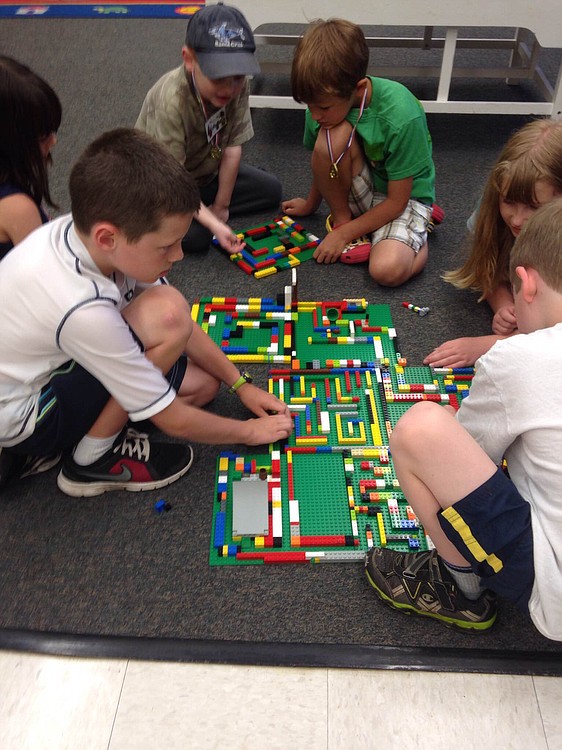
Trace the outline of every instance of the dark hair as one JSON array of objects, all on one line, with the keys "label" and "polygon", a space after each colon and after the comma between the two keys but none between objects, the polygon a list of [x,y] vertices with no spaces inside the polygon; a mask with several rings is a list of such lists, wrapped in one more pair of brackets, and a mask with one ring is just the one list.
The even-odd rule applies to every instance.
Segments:
[{"label": "dark hair", "polygon": [[347,99],[352,95],[358,82],[366,76],[369,60],[369,49],[363,32],[360,26],[344,19],[333,18],[326,20],[318,20],[312,23],[297,44],[292,64],[291,77],[292,95],[297,102],[312,103],[322,96],[335,96]]},{"label": "dark hair", "polygon": [[59,130],[62,114],[61,102],[50,85],[28,67],[9,57],[0,54],[0,182],[12,182],[30,195],[39,206],[43,199],[52,206],[56,206],[50,196],[47,171],[48,165],[40,149],[40,140]]},{"label": "dark hair", "polygon": [[124,128],[118,128],[101,135],[87,147],[71,170],[69,185],[72,215],[77,228],[86,235],[96,222],[109,221],[122,231],[130,242],[134,242],[145,234],[158,230],[163,218],[175,214],[193,214],[199,209],[200,195],[194,177],[156,140],[139,130]]}]

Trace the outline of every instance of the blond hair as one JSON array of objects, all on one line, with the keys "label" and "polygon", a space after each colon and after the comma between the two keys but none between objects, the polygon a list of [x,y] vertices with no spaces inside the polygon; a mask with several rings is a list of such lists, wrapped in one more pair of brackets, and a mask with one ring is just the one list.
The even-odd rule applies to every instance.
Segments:
[{"label": "blond hair", "polygon": [[499,208],[500,198],[529,205],[536,204],[535,188],[538,180],[545,180],[558,192],[562,193],[562,122],[544,119],[531,121],[514,133],[507,142],[493,168],[485,186],[468,259],[461,268],[445,273],[442,278],[458,288],[468,288],[481,292],[480,301],[486,298],[503,283],[509,283],[509,260],[514,241],[513,235],[501,217]]},{"label": "blond hair", "polygon": [[558,293],[562,293],[562,198],[557,198],[539,209],[526,223],[516,240],[512,249],[510,259],[510,277],[515,290],[519,289],[520,280],[514,271],[519,266],[530,267],[535,269],[547,285]]},{"label": "blond hair", "polygon": [[343,19],[334,18],[326,20],[317,20],[312,23],[297,44],[292,64],[291,75],[292,97],[298,102],[311,103],[324,96],[335,96],[347,99],[351,97],[358,82],[366,76],[369,59],[369,50],[362,29],[358,25]]}]

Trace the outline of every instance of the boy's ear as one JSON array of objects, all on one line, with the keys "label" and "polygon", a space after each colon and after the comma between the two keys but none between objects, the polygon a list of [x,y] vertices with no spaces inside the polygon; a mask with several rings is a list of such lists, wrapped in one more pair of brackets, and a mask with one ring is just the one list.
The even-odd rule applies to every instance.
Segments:
[{"label": "boy's ear", "polygon": [[357,107],[364,101],[369,106],[371,94],[369,92],[369,80],[366,76],[358,81],[355,88],[355,92],[354,96]]},{"label": "boy's ear", "polygon": [[523,300],[528,303],[532,302],[532,301],[536,295],[538,286],[538,276],[536,270],[532,268],[528,268],[524,266],[518,266],[514,269],[516,274],[520,280],[521,284],[520,292]]},{"label": "boy's ear", "polygon": [[96,245],[101,251],[108,252],[112,252],[117,244],[119,232],[113,224],[106,222],[101,222],[94,225],[91,231],[91,236]]},{"label": "boy's ear", "polygon": [[195,64],[197,60],[195,52],[191,49],[184,45],[182,48],[182,57],[186,70],[192,72]]}]

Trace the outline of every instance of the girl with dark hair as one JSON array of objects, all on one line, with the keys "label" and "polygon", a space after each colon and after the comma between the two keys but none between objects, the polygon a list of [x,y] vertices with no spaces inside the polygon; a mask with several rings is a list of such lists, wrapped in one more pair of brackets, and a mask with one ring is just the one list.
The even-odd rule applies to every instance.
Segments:
[{"label": "girl with dark hair", "polygon": [[59,98],[50,85],[25,65],[9,57],[0,55],[0,165],[0,260],[15,245],[49,218],[45,210],[45,204],[56,208],[49,191],[48,178],[48,167],[51,161],[50,152],[56,141],[56,134],[61,123],[62,110]]}]

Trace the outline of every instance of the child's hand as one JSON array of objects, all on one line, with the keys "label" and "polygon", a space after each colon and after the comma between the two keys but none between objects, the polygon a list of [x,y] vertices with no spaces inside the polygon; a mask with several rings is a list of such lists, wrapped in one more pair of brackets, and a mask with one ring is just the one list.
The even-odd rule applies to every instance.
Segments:
[{"label": "child's hand", "polygon": [[245,441],[247,445],[259,445],[277,442],[280,440],[286,440],[292,432],[293,424],[290,416],[277,414],[258,418],[250,419],[244,424],[248,429],[248,433]]},{"label": "child's hand", "polygon": [[232,231],[230,227],[225,224],[221,224],[215,232],[216,239],[221,247],[225,250],[231,253],[239,252],[246,244]]},{"label": "child's hand", "polygon": [[306,216],[315,212],[315,208],[311,208],[307,200],[297,197],[281,202],[281,208],[284,213],[289,216]]},{"label": "child's hand", "polygon": [[246,383],[238,389],[237,393],[243,404],[257,416],[262,417],[273,414],[284,415],[290,419],[288,406],[282,401],[274,395],[250,383]]},{"label": "child's hand", "polygon": [[474,365],[477,359],[489,350],[494,343],[498,340],[499,336],[482,336],[478,337],[464,337],[451,340],[444,343],[437,347],[423,359],[423,364],[434,367],[464,367]]},{"label": "child's hand", "polygon": [[508,335],[514,332],[517,327],[517,323],[515,315],[514,304],[510,304],[499,308],[494,315],[492,322],[492,332],[498,335]]},{"label": "child's hand", "polygon": [[252,384],[247,383],[238,389],[237,394],[244,405],[259,417],[248,421],[244,424],[248,431],[245,441],[248,445],[258,445],[287,439],[293,430],[293,422],[287,405],[275,396]]},{"label": "child's hand", "polygon": [[330,264],[338,261],[346,245],[346,243],[339,238],[337,231],[332,231],[323,239],[314,252],[313,257],[318,263]]}]

